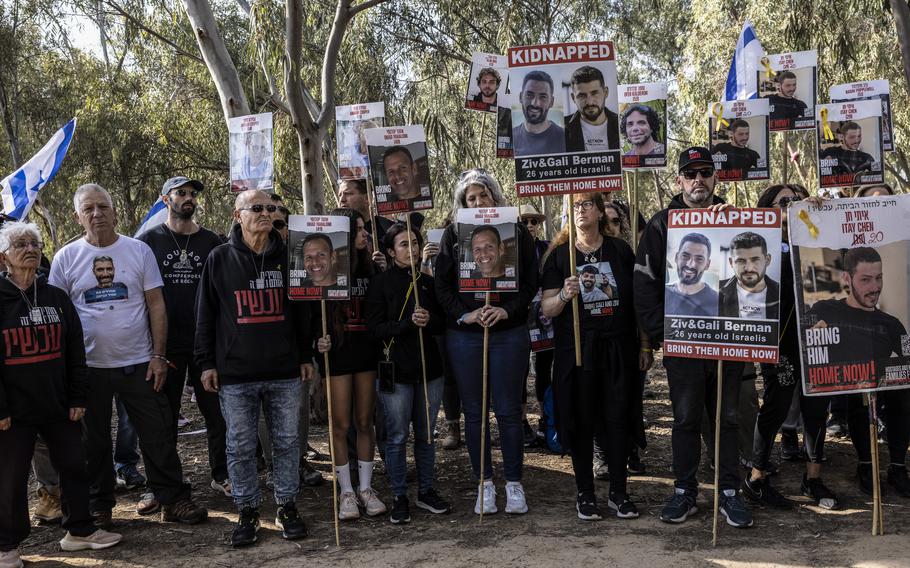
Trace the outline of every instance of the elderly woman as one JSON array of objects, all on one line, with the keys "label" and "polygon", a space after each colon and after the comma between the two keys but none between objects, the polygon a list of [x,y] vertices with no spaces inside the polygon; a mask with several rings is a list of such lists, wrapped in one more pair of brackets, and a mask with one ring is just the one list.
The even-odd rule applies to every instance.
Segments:
[{"label": "elderly woman", "polygon": [[35,276],[43,254],[39,230],[33,223],[6,222],[0,230],[0,263],[8,270],[0,275],[0,330],[3,336],[0,351],[0,454],[5,457],[4,473],[0,478],[0,568],[22,566],[17,548],[30,532],[27,492],[29,468],[37,436],[41,435],[49,448],[51,459],[59,471],[62,489],[63,528],[68,531],[60,543],[64,551],[108,548],[118,543],[122,536],[95,528],[89,510],[89,485],[82,442],[80,421],[85,412],[87,387],[85,355],[81,324],[67,293],[47,283],[45,276]]},{"label": "elderly woman", "polygon": [[[484,472],[480,471],[480,440],[482,400],[483,329],[489,328],[489,386],[500,435],[504,475],[506,482],[506,513],[521,514],[528,511],[522,481],[524,438],[522,423],[522,402],[530,345],[526,324],[530,304],[538,289],[538,263],[533,239],[524,225],[517,223],[515,232],[519,257],[519,289],[512,293],[490,293],[490,306],[485,305],[485,293],[460,292],[458,288],[458,242],[457,224],[447,227],[441,241],[436,267],[436,287],[437,299],[445,311],[448,331],[446,341],[450,360],[457,363],[453,368],[465,416],[465,436],[474,474],[478,479],[483,475],[483,514],[497,513],[495,490],[492,479],[489,428],[486,429]],[[500,186],[490,174],[481,169],[465,171],[460,178],[454,196],[454,209],[506,206]],[[480,514],[481,499],[479,494],[474,513]]]}]

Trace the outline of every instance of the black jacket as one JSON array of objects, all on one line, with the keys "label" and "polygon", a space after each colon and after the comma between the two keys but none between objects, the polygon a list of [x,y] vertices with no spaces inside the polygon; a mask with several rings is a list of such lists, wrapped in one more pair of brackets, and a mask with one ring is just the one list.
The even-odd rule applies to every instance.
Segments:
[{"label": "black jacket", "polygon": [[[564,121],[565,126],[566,148],[566,152],[581,152],[585,151],[585,142],[582,129],[580,111],[577,111]],[[608,148],[617,150],[620,148],[619,141],[619,120],[617,114],[604,107],[607,118],[608,132]]]},{"label": "black jacket", "polygon": [[[460,293],[458,286],[458,267],[460,254],[458,243],[457,223],[447,226],[440,243],[440,251],[436,258],[435,273],[436,296],[446,315],[447,327],[481,333],[484,327],[476,324],[458,326],[457,321],[462,315],[484,306],[484,292],[470,292]],[[507,319],[496,324],[489,330],[497,331],[526,325],[530,305],[538,290],[539,274],[539,266],[533,238],[523,224],[516,223],[516,236],[519,259],[519,287],[517,292],[500,293],[490,292],[491,305],[504,308],[508,315]]]},{"label": "black jacket", "polygon": [[[737,285],[737,278],[734,276],[720,284],[719,295],[719,316],[724,317],[740,317],[738,300]],[[765,308],[767,319],[775,320],[779,319],[780,284],[766,275],[765,280],[767,287],[767,302]]]},{"label": "black jacket", "polygon": [[[667,260],[666,256],[668,212],[672,209],[683,209],[688,207],[684,202],[681,194],[677,194],[670,202],[668,208],[658,211],[650,220],[644,229],[637,249],[635,270],[633,279],[634,287],[634,305],[640,328],[647,334],[653,346],[663,342],[664,324],[665,283]],[[713,203],[724,203],[724,199],[714,196]]]},{"label": "black jacket", "polygon": [[[35,281],[37,288],[37,304],[41,312],[41,322],[35,323],[30,318],[30,309],[18,287],[7,279],[4,272],[0,277],[0,331],[2,338],[0,345],[0,419],[11,417],[13,425],[36,425],[69,420],[69,408],[85,408],[88,386],[84,342],[81,322],[69,297],[63,290],[48,284],[45,275],[38,274]],[[31,303],[35,289],[30,287],[25,293]]]},{"label": "black jacket", "polygon": [[[299,364],[311,362],[313,355],[313,339],[309,333],[308,313],[303,304],[287,301],[287,248],[277,232],[273,230],[265,254],[255,254],[243,241],[239,225],[234,225],[227,243],[216,247],[209,256],[203,269],[196,304],[195,360],[202,370],[217,369],[221,384],[230,384],[295,378],[300,376]],[[263,282],[256,283],[261,265]]]},{"label": "black jacket", "polygon": [[[423,378],[420,362],[420,348],[418,328],[411,320],[415,299],[413,291],[408,295],[412,280],[410,270],[397,267],[393,264],[388,270],[373,277],[366,299],[367,326],[374,337],[383,343],[383,347],[390,345],[389,355],[396,368],[396,383],[420,383]],[[445,332],[445,316],[436,299],[434,279],[426,274],[418,273],[417,283],[420,305],[430,313],[429,323],[424,329],[424,351],[428,381],[442,376],[442,362],[434,336]]]}]

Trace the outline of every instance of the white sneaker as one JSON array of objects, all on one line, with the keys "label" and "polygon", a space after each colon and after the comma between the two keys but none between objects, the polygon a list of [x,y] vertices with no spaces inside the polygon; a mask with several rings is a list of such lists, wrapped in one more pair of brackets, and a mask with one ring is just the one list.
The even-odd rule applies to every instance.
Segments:
[{"label": "white sneaker", "polygon": [[21,560],[17,548],[9,551],[0,551],[0,568],[23,568],[24,564]]},{"label": "white sneaker", "polygon": [[339,511],[338,515],[340,520],[352,520],[360,518],[360,512],[357,498],[353,492],[343,492],[339,498]]},{"label": "white sneaker", "polygon": [[496,491],[492,481],[486,481],[483,485],[482,493],[479,489],[474,511],[476,515],[481,513],[481,494],[483,498],[483,512],[485,515],[498,513],[498,509],[496,503]]},{"label": "white sneaker", "polygon": [[507,500],[505,512],[509,514],[522,514],[527,513],[528,509],[525,497],[525,493],[522,484],[519,482],[508,482],[506,485],[506,494]]},{"label": "white sneaker", "polygon": [[377,516],[387,512],[387,507],[379,498],[377,492],[371,487],[358,492],[358,496],[368,516]]},{"label": "white sneaker", "polygon": [[112,547],[119,543],[122,539],[122,535],[100,529],[85,537],[74,536],[68,531],[64,537],[60,542],[61,549],[64,551],[100,550]]},{"label": "white sneaker", "polygon": [[226,497],[232,497],[232,486],[229,478],[226,478],[220,482],[213,479],[210,484],[210,486],[214,491],[223,495]]}]

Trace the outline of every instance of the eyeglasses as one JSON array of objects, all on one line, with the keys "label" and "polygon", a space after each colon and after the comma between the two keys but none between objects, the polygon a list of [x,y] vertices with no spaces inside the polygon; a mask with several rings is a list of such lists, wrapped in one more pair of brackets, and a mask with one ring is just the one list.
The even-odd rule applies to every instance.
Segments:
[{"label": "eyeglasses", "polygon": [[524,218],[520,221],[525,225],[537,226],[540,222],[540,220],[536,218]]},{"label": "eyeglasses", "polygon": [[197,197],[200,192],[196,190],[188,190],[181,188],[171,191],[181,197],[185,197],[189,194],[193,198]]},{"label": "eyeglasses", "polygon": [[594,207],[594,200],[583,200],[585,201],[575,202],[572,206],[575,211],[587,211]]},{"label": "eyeglasses", "polygon": [[27,241],[19,241],[13,242],[9,245],[12,249],[23,250],[21,249],[33,248],[39,250],[43,250],[43,242],[36,240],[31,240]]},{"label": "eyeglasses", "polygon": [[713,168],[705,168],[701,169],[686,169],[681,172],[684,178],[690,180],[694,180],[700,174],[703,179],[709,179],[713,177],[715,172]]},{"label": "eyeglasses", "polygon": [[780,199],[776,204],[777,207],[783,208],[788,206],[789,204],[801,201],[803,199],[798,196],[788,196]]},{"label": "eyeglasses", "polygon": [[277,206],[272,204],[266,205],[259,204],[255,204],[250,206],[238,209],[241,211],[251,211],[258,214],[266,211],[269,213],[274,213],[278,208]]}]

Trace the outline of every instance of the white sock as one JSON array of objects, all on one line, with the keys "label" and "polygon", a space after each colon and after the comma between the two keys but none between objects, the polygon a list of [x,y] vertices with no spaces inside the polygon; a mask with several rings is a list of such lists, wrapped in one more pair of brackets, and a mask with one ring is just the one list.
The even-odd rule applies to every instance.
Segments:
[{"label": "white sock", "polygon": [[373,470],[373,461],[364,461],[358,460],[359,490],[363,491],[371,487],[371,481]]},{"label": "white sock", "polygon": [[335,474],[339,484],[342,493],[349,492],[353,492],[349,466],[349,464],[340,465],[335,467]]}]

